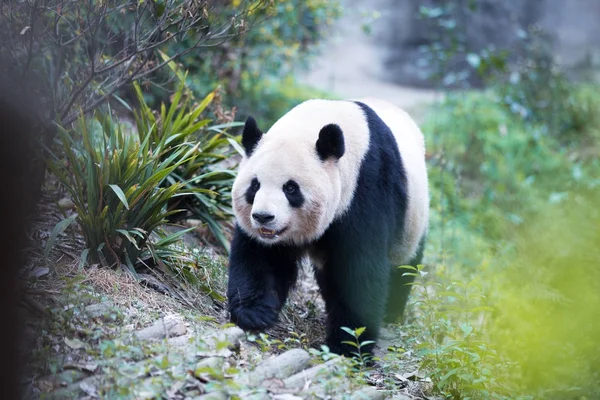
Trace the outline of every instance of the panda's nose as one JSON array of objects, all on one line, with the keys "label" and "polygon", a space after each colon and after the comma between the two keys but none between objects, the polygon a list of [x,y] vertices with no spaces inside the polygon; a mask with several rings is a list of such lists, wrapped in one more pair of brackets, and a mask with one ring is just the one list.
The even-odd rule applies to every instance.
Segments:
[{"label": "panda's nose", "polygon": [[262,224],[268,223],[274,219],[274,215],[268,213],[258,212],[252,214],[253,219]]}]

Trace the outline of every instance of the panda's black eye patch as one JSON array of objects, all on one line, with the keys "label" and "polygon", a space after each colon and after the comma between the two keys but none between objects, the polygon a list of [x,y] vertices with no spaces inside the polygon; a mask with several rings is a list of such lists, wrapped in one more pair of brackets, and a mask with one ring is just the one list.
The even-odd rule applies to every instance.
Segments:
[{"label": "panda's black eye patch", "polygon": [[302,206],[304,202],[304,197],[302,194],[298,183],[293,180],[288,180],[283,186],[283,191],[288,201],[292,207],[298,208]]},{"label": "panda's black eye patch", "polygon": [[284,191],[288,194],[294,194],[299,190],[299,186],[293,181],[288,181],[283,187]]},{"label": "panda's black eye patch", "polygon": [[250,185],[246,191],[245,196],[246,200],[249,204],[253,204],[254,200],[256,194],[260,188],[260,183],[257,178],[253,178],[250,184]]}]

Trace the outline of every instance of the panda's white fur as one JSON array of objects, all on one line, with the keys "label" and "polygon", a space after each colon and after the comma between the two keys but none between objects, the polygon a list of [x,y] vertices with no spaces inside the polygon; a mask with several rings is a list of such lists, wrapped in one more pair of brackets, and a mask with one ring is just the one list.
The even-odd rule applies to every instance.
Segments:
[{"label": "panda's white fur", "polygon": [[[344,101],[316,99],[306,101],[293,108],[274,124],[262,137],[249,157],[244,157],[240,164],[238,175],[232,189],[233,207],[239,226],[250,236],[266,244],[289,242],[296,245],[307,245],[321,237],[334,220],[344,215],[352,203],[362,162],[369,148],[369,129],[367,120],[361,107],[352,101]],[[394,249],[389,257],[400,263],[408,262],[416,253],[421,239],[427,228],[429,199],[423,135],[412,119],[404,111],[385,101],[372,98],[357,99],[373,109],[392,131],[397,143],[407,177],[408,202],[402,242]],[[336,123],[344,134],[345,154],[338,160],[322,161],[315,150],[320,131],[326,124]],[[259,227],[250,215],[257,212],[266,212],[276,216],[270,227],[274,231],[286,230],[274,238],[264,238],[258,231]],[[282,190],[283,185],[290,179],[294,179],[299,185],[306,203],[300,208],[292,208]],[[245,199],[245,193],[255,176],[260,182],[260,189],[251,205]]]}]

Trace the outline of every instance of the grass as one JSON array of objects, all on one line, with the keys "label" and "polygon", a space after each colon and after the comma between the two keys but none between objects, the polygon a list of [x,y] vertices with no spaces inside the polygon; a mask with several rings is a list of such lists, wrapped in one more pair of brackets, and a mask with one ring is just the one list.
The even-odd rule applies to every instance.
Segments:
[{"label": "grass", "polygon": [[[598,375],[600,358],[590,348],[600,339],[596,321],[600,320],[598,265],[598,213],[600,164],[597,157],[590,156],[589,148],[598,149],[600,126],[595,118],[588,117],[590,106],[600,100],[600,94],[588,85],[573,86],[564,120],[586,122],[582,124],[544,124],[515,114],[499,100],[495,91],[450,96],[432,112],[423,127],[428,139],[429,166],[432,197],[430,236],[425,258],[427,266],[406,271],[417,276],[407,329],[416,336],[408,346],[423,358],[420,367],[432,381],[432,391],[446,398],[493,399],[515,398],[568,399],[594,398],[600,395]],[[572,138],[565,146],[565,137]]]}]

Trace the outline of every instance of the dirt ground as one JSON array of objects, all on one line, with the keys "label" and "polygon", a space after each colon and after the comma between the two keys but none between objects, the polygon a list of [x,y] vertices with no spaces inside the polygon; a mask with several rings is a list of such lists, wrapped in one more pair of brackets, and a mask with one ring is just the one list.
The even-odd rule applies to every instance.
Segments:
[{"label": "dirt ground", "polygon": [[[384,51],[377,41],[381,31],[381,19],[387,15],[385,8],[385,2],[381,0],[373,0],[371,3],[359,0],[343,0],[343,15],[332,28],[329,36],[320,47],[320,54],[314,61],[309,71],[299,76],[299,82],[333,93],[344,98],[357,98],[372,96],[387,100],[411,113],[418,121],[423,115],[423,106],[431,103],[441,98],[441,93],[434,90],[408,87],[395,84],[383,79]],[[362,25],[373,11],[380,11],[381,18],[371,23],[372,33],[368,35],[362,30]]]}]

